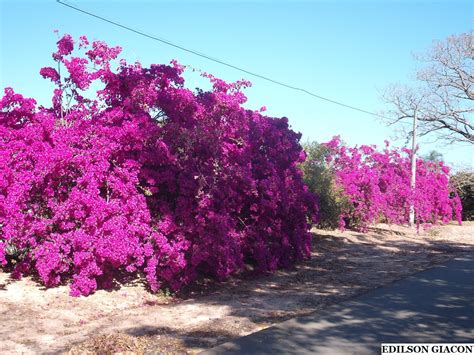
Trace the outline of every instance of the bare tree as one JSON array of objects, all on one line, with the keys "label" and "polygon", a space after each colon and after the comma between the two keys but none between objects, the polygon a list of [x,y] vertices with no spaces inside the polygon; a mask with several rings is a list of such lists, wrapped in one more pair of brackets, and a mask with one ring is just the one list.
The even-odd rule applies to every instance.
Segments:
[{"label": "bare tree", "polygon": [[472,33],[465,33],[460,35],[450,36],[445,41],[435,42],[431,51],[416,58],[426,64],[424,68],[417,72],[417,78],[420,85],[416,88],[410,88],[399,86],[392,86],[383,94],[386,101],[392,104],[393,109],[385,115],[391,117],[390,124],[402,122],[406,119],[413,119],[415,111],[418,124],[418,136],[433,134],[437,138],[449,143],[458,142],[466,142],[474,145],[474,56],[473,37]]}]

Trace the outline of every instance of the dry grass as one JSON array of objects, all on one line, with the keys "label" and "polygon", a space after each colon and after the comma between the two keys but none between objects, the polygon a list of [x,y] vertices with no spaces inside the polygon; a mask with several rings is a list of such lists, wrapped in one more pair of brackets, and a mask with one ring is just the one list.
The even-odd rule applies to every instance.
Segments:
[{"label": "dry grass", "polygon": [[5,352],[61,352],[74,354],[144,353],[150,351],[168,353],[192,353],[256,331],[288,318],[313,312],[323,307],[349,299],[366,291],[392,282],[413,273],[433,266],[462,253],[474,251],[474,222],[463,226],[449,225],[418,233],[406,227],[378,225],[365,234],[349,231],[344,232],[315,230],[312,258],[291,270],[282,270],[267,276],[242,275],[222,284],[210,282],[198,289],[190,290],[179,298],[149,294],[139,282],[113,291],[99,291],[90,297],[70,298],[67,286],[45,290],[29,278],[12,282],[6,274],[0,273],[0,348]]}]

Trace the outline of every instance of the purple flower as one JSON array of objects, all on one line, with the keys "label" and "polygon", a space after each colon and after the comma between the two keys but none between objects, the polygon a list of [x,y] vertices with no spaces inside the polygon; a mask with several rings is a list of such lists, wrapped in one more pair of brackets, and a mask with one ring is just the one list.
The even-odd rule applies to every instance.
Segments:
[{"label": "purple flower", "polygon": [[62,60],[63,56],[68,55],[73,51],[74,47],[74,42],[72,38],[69,34],[65,34],[57,43],[57,47],[58,49],[53,55],[53,59],[58,60]]},{"label": "purple flower", "polygon": [[40,69],[40,75],[44,78],[49,78],[52,82],[57,83],[59,83],[60,77],[58,73],[54,68],[50,67],[44,67]]}]

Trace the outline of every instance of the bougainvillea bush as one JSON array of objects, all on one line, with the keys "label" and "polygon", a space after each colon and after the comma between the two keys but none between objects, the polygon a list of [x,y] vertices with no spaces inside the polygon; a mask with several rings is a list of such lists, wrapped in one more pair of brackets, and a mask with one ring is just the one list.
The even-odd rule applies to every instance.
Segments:
[{"label": "bougainvillea bush", "polygon": [[379,151],[375,145],[349,148],[342,144],[339,137],[334,137],[331,141],[324,144],[327,150],[326,161],[333,174],[335,187],[341,189],[350,203],[342,206],[338,224],[341,228],[350,227],[365,230],[369,224],[380,222],[399,224],[408,224],[410,204],[414,204],[416,224],[425,226],[438,223],[447,223],[455,217],[461,225],[461,202],[449,180],[449,168],[442,162],[427,161],[422,159],[417,159],[416,178],[416,185],[414,190],[410,189],[411,166],[411,150],[390,148],[388,141],[383,151]]},{"label": "bougainvillea bush", "polygon": [[[117,59],[121,49],[98,41],[91,43],[83,36],[76,44],[69,34],[58,40],[58,49],[53,55],[55,67],[42,68],[40,74],[56,84],[50,108],[37,107],[35,100],[24,97],[7,88],[0,102],[0,264],[15,277],[35,273],[48,288],[71,280],[71,295],[88,295],[99,287],[110,288],[121,276],[134,277],[144,276],[151,290],[167,287],[178,290],[201,277],[213,277],[221,280],[251,264],[259,271],[264,272],[287,266],[308,256],[310,251],[309,223],[316,210],[315,200],[304,184],[298,164],[305,158],[299,143],[300,135],[290,130],[286,118],[274,118],[241,107],[246,99],[240,89],[250,84],[243,81],[231,84],[204,73],[213,85],[210,91],[192,91],[184,87],[183,67],[174,61],[169,65],[152,65],[148,68]],[[100,88],[91,99],[91,86]]]}]

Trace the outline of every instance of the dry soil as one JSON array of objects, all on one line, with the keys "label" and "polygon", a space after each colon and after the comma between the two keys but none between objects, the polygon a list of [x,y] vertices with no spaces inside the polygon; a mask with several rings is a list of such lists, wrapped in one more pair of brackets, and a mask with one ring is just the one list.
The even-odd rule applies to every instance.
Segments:
[{"label": "dry soil", "polygon": [[463,226],[451,225],[437,227],[417,233],[408,227],[377,225],[367,233],[314,230],[313,257],[290,270],[281,270],[273,274],[256,276],[248,273],[219,284],[209,282],[180,296],[149,293],[139,281],[112,291],[99,291],[88,297],[73,298],[69,296],[68,285],[46,290],[29,277],[16,282],[10,279],[8,274],[0,272],[0,348],[2,353],[68,353],[72,354],[128,352],[143,353],[148,351],[170,353],[194,353],[240,336],[246,335],[295,316],[308,314],[322,308],[354,297],[371,289],[382,286],[447,260],[462,253],[474,250],[474,222],[466,222]]}]

